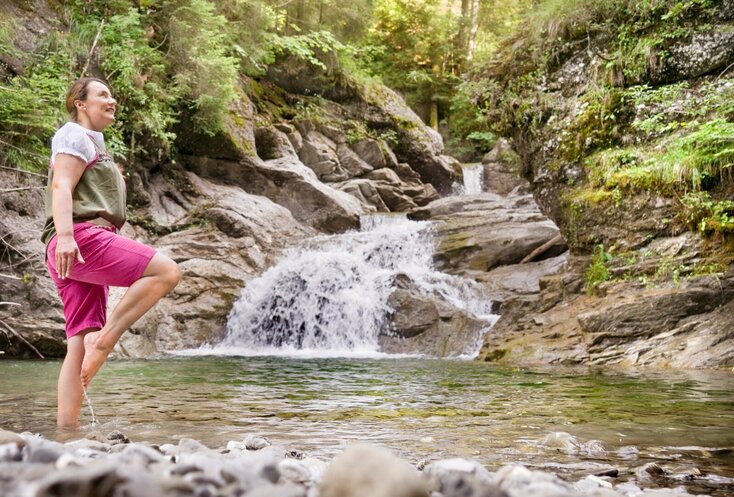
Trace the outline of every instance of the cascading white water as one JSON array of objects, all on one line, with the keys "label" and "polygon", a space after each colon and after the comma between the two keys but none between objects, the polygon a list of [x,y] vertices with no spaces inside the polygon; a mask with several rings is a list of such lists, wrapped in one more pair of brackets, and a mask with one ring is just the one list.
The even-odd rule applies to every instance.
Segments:
[{"label": "cascading white water", "polygon": [[463,183],[463,194],[478,194],[483,191],[484,169],[483,164],[468,164],[463,166],[462,165]]},{"label": "cascading white water", "polygon": [[226,338],[219,344],[205,348],[204,353],[251,355],[370,356],[379,355],[378,338],[380,332],[385,330],[390,309],[387,303],[395,275],[405,274],[413,281],[421,293],[439,297],[487,322],[489,327],[497,317],[491,314],[491,302],[475,282],[435,271],[432,266],[433,238],[430,223],[407,220],[404,216],[388,215],[363,216],[361,231],[314,238],[286,252],[279,263],[248,284],[229,315]]}]

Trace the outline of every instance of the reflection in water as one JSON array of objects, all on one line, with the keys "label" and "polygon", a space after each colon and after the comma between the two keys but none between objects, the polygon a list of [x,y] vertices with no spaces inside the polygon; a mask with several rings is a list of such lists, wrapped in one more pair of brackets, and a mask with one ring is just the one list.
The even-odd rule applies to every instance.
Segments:
[{"label": "reflection in water", "polygon": [[[734,477],[734,430],[734,376],[722,372],[670,372],[632,376],[572,372],[550,373],[501,368],[474,362],[409,359],[364,360],[209,357],[109,362],[88,390],[103,432],[119,429],[134,440],[162,443],[189,436],[216,448],[250,433],[265,436],[277,443],[330,458],[350,443],[367,441],[388,446],[411,461],[458,456],[473,458],[492,468],[508,462],[517,462],[567,473],[579,471],[577,462],[608,462],[627,469],[655,460],[683,467],[695,466],[705,473]],[[0,429],[37,432],[54,439],[56,362],[0,361]],[[559,452],[540,443],[550,432],[568,432],[582,443],[601,439],[609,453],[603,456]],[[83,422],[90,421],[85,410]]]}]

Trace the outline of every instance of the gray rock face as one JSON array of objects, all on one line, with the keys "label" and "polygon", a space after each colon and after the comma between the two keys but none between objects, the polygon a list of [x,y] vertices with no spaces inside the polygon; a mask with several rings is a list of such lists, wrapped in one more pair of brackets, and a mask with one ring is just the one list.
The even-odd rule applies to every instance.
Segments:
[{"label": "gray rock face", "polygon": [[[690,279],[678,288],[671,283],[660,288],[642,289],[637,281],[618,284],[608,288],[603,296],[580,295],[582,274],[563,273],[541,280],[541,291],[537,294],[507,299],[500,308],[502,316],[486,339],[480,356],[487,360],[517,364],[577,364],[581,363],[686,368],[701,368],[734,365],[734,337],[730,330],[734,329],[734,270],[730,269],[727,273]],[[572,258],[569,264],[571,269],[580,263]]]},{"label": "gray rock face", "polygon": [[341,181],[349,177],[349,173],[342,168],[337,151],[337,145],[328,138],[317,131],[310,131],[302,137],[304,138],[303,144],[299,152],[299,156],[302,162],[309,167],[314,170],[319,179],[325,182],[332,182]]},{"label": "gray rock face", "polygon": [[[292,130],[287,134],[275,127],[268,127],[266,128],[256,128],[254,136],[257,150],[257,154],[261,159],[265,160],[285,158],[296,158],[298,155],[293,142],[299,143],[296,139],[290,139],[289,136],[295,135],[296,131]],[[301,145],[297,148],[300,152]]]},{"label": "gray rock face", "polygon": [[334,233],[357,227],[361,209],[357,200],[345,193],[336,190],[320,182],[313,171],[294,159],[277,159],[266,161],[254,161],[237,163],[192,156],[187,159],[188,166],[202,176],[220,178],[239,186],[249,193],[266,197],[287,208],[296,219],[325,232]]},{"label": "gray rock face", "polygon": [[670,50],[668,76],[675,81],[694,78],[711,73],[717,70],[722,71],[734,61],[734,52],[731,48],[734,44],[734,23],[725,25],[719,25],[706,31],[695,33],[688,42],[674,45]]},{"label": "gray rock face", "polygon": [[373,166],[366,162],[347,145],[345,144],[339,144],[336,151],[339,162],[343,168],[347,170],[352,177],[360,176],[373,170]]}]

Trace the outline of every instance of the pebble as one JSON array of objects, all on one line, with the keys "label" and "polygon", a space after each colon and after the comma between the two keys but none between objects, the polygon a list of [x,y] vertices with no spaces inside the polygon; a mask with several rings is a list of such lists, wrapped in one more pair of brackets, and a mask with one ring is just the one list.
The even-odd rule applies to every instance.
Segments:
[{"label": "pebble", "polygon": [[258,450],[262,449],[271,445],[271,444],[266,438],[259,437],[252,435],[248,435],[244,441],[245,446],[247,450]]}]

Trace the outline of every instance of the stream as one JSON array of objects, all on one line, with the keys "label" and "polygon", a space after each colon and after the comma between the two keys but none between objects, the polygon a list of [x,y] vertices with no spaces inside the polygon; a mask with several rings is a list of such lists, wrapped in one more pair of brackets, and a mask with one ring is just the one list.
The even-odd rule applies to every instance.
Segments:
[{"label": "stream", "polygon": [[[572,479],[610,465],[620,470],[620,479],[628,479],[633,469],[651,461],[683,475],[697,467],[703,476],[692,482],[680,479],[690,490],[724,497],[734,491],[734,379],[729,372],[673,371],[626,374],[610,371],[568,370],[538,371],[504,368],[471,361],[410,358],[366,359],[259,357],[168,357],[155,360],[109,361],[88,391],[103,433],[118,429],[137,442],[163,443],[189,436],[215,448],[250,433],[269,438],[272,442],[330,459],[349,444],[366,441],[387,446],[411,462],[452,457],[474,458],[492,470],[508,462],[518,462]],[[15,431],[33,431],[54,439],[55,383],[60,362],[0,361],[0,427]],[[84,431],[91,431],[89,410],[83,410]]]}]

